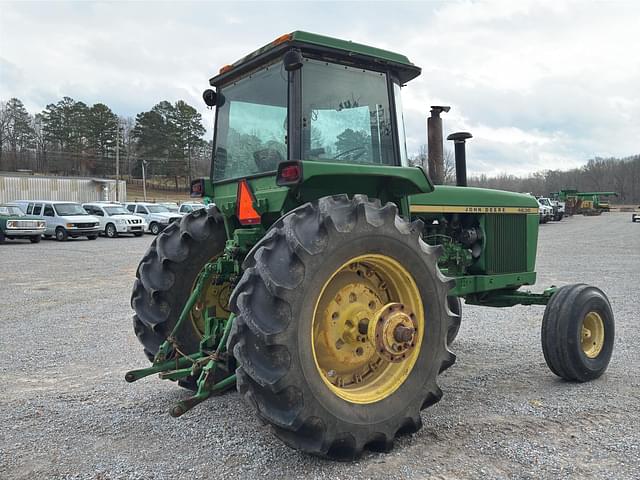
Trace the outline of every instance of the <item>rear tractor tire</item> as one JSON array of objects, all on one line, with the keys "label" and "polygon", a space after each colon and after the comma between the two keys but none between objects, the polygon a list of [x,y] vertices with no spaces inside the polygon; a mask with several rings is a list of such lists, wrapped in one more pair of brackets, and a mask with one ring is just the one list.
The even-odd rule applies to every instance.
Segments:
[{"label": "rear tractor tire", "polygon": [[[198,275],[206,263],[224,251],[226,236],[222,217],[218,210],[213,208],[206,210],[198,210],[184,217],[180,223],[176,222],[171,224],[154,239],[138,267],[130,304],[135,312],[133,319],[134,330],[148,359],[152,361],[160,346],[172,331],[193,288]],[[200,324],[204,310],[209,305],[204,305],[193,311],[191,319],[187,319],[176,336],[181,352],[189,354],[199,351],[199,345],[204,326]],[[195,379],[189,378],[178,383],[185,388],[195,389]],[[218,381],[231,374],[218,367],[214,380]],[[220,316],[224,312],[215,312]]]},{"label": "rear tractor tire", "polygon": [[420,237],[422,222],[409,223],[397,215],[397,207],[391,203],[384,205],[360,195],[351,198],[341,195],[323,198],[297,208],[277,221],[264,238],[251,251],[244,262],[244,273],[231,298],[231,307],[237,316],[228,343],[239,365],[236,372],[238,390],[264,421],[270,423],[276,436],[293,448],[324,457],[343,459],[357,458],[365,447],[378,451],[389,451],[397,434],[416,432],[421,428],[420,410],[437,402],[443,394],[435,382],[438,374],[453,364],[456,357],[447,349],[447,336],[454,322],[447,307],[447,294],[453,283],[442,276],[436,264],[441,249],[425,244]]},{"label": "rear tractor tire", "polygon": [[545,360],[551,371],[558,376],[569,381],[583,382],[596,379],[602,375],[608,366],[613,351],[615,330],[613,313],[606,295],[598,288],[583,284],[575,284],[559,288],[551,298],[545,309],[542,325],[542,346]]}]

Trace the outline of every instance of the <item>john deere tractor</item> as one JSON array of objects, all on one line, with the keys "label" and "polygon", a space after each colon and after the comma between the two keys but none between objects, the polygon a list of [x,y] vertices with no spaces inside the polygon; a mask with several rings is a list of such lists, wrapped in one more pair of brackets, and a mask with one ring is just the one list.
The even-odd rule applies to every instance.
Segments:
[{"label": "john deere tractor", "polygon": [[400,89],[421,71],[403,55],[338,39],[298,31],[283,36],[218,72],[203,98],[216,112],[211,178],[193,181],[190,193],[210,203],[207,209],[197,210],[165,229],[153,242],[138,267],[132,298],[134,330],[152,366],[125,374],[129,383],[154,373],[194,391],[169,411],[178,417],[213,394],[235,387],[280,440],[294,448],[330,458],[355,458],[365,449],[388,451],[397,435],[421,429],[421,410],[439,401],[442,395],[436,378],[456,360],[451,349],[461,322],[461,302],[483,306],[546,305],[542,325],[542,347],[549,369],[563,379],[582,382],[598,378],[608,366],[614,342],[614,319],[608,299],[600,289],[580,283],[535,293],[519,288],[534,284],[539,207],[533,196],[466,187],[464,157],[465,132],[450,135],[456,146],[458,186],[434,186],[422,168],[408,166]]}]

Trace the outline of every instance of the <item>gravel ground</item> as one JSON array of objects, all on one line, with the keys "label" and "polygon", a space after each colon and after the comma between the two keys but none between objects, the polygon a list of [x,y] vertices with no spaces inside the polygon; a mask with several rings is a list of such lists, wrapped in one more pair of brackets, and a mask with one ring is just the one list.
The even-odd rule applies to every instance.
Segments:
[{"label": "gravel ground", "polygon": [[454,347],[458,362],[439,379],[445,395],[440,403],[423,412],[424,429],[414,435],[400,438],[391,454],[367,454],[355,463],[338,463],[321,460],[287,449],[258,421],[235,393],[214,397],[179,419],[168,417],[167,408],[187,393],[171,383],[152,377],[129,386],[122,378],[128,368],[147,365],[131,327],[129,297],[137,263],[150,242],[150,237],[69,241],[65,244],[46,240],[37,245],[15,242],[0,246],[1,311],[0,326],[1,375],[4,393],[0,399],[0,478],[329,478],[333,479],[388,478],[590,478],[640,479],[640,315],[637,285],[640,275],[640,225],[630,223],[630,215],[611,213],[596,217],[575,217],[541,226],[538,255],[539,291],[551,284],[560,285],[580,281],[600,286],[609,296],[616,316],[617,339],[612,363],[603,378],[587,384],[569,384],[553,376],[545,365],[539,341],[543,307],[498,309],[464,306],[462,329]]}]

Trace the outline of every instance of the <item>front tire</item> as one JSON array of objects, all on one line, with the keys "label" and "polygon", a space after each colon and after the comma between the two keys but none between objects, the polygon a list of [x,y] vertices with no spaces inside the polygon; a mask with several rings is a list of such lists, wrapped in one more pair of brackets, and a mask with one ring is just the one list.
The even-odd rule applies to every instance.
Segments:
[{"label": "front tire", "polygon": [[161,231],[159,224],[155,222],[152,222],[149,227],[149,229],[152,234],[157,236]]},{"label": "front tire", "polygon": [[561,287],[554,293],[545,309],[542,325],[541,339],[545,361],[552,372],[565,380],[583,382],[595,379],[601,376],[608,366],[613,350],[615,330],[613,313],[606,295],[598,288],[583,284],[577,284]]},{"label": "front tire", "polygon": [[63,228],[62,227],[58,227],[55,231],[55,237],[57,241],[65,241],[68,239],[68,235],[67,231]]},{"label": "front tire", "polygon": [[388,451],[397,435],[421,429],[420,410],[437,402],[443,394],[436,384],[436,376],[454,363],[455,357],[446,347],[447,335],[452,323],[447,307],[447,293],[452,284],[443,277],[436,264],[441,249],[425,244],[420,238],[422,222],[409,223],[397,215],[397,207],[390,203],[383,206],[362,196],[349,197],[340,195],[305,204],[281,218],[246,257],[243,276],[231,297],[231,306],[237,316],[228,344],[240,366],[236,371],[238,390],[257,411],[258,416],[271,424],[276,435],[289,446],[320,456],[343,459],[357,458],[365,448]]},{"label": "front tire", "polygon": [[449,309],[452,314],[452,322],[447,333],[447,345],[451,346],[457,337],[461,325],[462,307],[461,301],[460,297],[448,296],[447,301]]},{"label": "front tire", "polygon": [[118,234],[117,230],[114,224],[110,223],[106,225],[105,230],[105,236],[109,238],[115,238],[119,235]]},{"label": "front tire", "polygon": [[40,236],[30,236],[29,239],[31,243],[38,243],[40,242],[42,237]]}]

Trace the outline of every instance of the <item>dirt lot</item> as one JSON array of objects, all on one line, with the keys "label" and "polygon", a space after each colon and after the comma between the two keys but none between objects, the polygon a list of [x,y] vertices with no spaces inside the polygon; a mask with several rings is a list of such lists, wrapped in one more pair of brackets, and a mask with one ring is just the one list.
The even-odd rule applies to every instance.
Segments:
[{"label": "dirt lot", "polygon": [[538,260],[538,292],[548,285],[584,282],[600,286],[609,296],[617,319],[616,345],[610,369],[600,380],[587,384],[569,384],[554,377],[545,365],[538,337],[543,307],[519,307],[502,310],[465,306],[461,333],[454,347],[458,362],[441,377],[443,401],[423,412],[424,427],[419,433],[399,439],[392,454],[367,454],[355,463],[331,463],[290,450],[274,438],[267,427],[260,424],[235,393],[213,398],[178,420],[168,416],[167,409],[187,393],[169,382],[148,378],[130,386],[122,380],[126,369],[147,364],[131,328],[129,297],[135,268],[152,237],[69,241],[65,244],[46,240],[37,245],[15,242],[0,246],[0,273],[1,285],[0,336],[2,394],[0,398],[0,478],[382,478],[595,478],[640,479],[640,310],[638,306],[638,282],[640,278],[640,224],[632,224],[628,213],[611,213],[596,217],[575,217],[541,226]]}]

